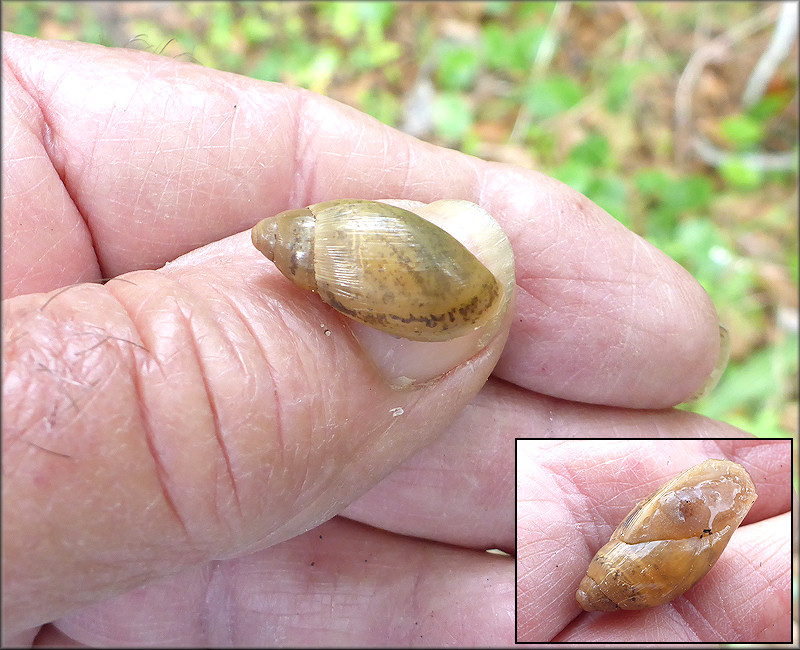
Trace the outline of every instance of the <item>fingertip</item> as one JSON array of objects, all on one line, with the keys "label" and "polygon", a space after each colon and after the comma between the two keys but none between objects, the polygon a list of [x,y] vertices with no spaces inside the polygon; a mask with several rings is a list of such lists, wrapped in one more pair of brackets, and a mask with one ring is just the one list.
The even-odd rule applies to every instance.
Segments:
[{"label": "fingertip", "polygon": [[731,340],[729,331],[721,322],[719,325],[719,345],[717,359],[716,363],[701,388],[682,404],[688,404],[696,402],[708,396],[718,384],[727,367],[730,358],[731,350]]},{"label": "fingertip", "polygon": [[486,210],[471,202],[456,200],[441,200],[426,205],[416,204],[415,212],[446,231],[464,245],[499,281],[501,295],[491,313],[467,334],[442,341],[416,341],[390,335],[354,321],[348,323],[355,337],[369,358],[385,379],[394,387],[400,388],[432,380],[470,359],[488,346],[496,347],[495,361],[505,341],[510,324],[515,286],[514,255],[508,238],[498,223]]}]

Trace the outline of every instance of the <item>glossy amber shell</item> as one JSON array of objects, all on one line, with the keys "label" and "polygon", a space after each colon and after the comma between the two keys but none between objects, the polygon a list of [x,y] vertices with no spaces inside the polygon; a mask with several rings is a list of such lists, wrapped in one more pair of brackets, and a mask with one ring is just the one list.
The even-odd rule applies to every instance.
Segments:
[{"label": "glossy amber shell", "polygon": [[288,278],[299,286],[318,293],[322,300],[346,316],[390,334],[418,341],[443,341],[470,333],[490,318],[497,310],[502,292],[497,278],[462,244],[446,231],[412,212],[380,202],[361,200],[336,200],[286,212],[259,222],[252,230],[252,242]]},{"label": "glossy amber shell", "polygon": [[637,610],[664,604],[683,594],[710,570],[757,497],[752,479],[742,466],[729,461],[711,459],[697,465],[675,477],[633,509],[614,532],[609,541],[594,556],[576,594],[579,605],[587,611]]}]

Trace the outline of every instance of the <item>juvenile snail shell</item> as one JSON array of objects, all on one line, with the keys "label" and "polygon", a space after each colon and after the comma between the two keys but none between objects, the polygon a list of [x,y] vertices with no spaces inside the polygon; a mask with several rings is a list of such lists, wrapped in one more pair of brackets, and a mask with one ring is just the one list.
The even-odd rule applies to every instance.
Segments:
[{"label": "juvenile snail shell", "polygon": [[592,560],[576,594],[579,605],[586,611],[603,611],[644,609],[669,602],[689,589],[711,569],[757,497],[754,485],[748,473],[741,465],[728,461],[710,459],[691,468],[671,480],[632,510]]},{"label": "juvenile snail shell", "polygon": [[449,233],[412,212],[380,202],[361,200],[338,200],[316,204],[304,209],[290,210],[260,222],[251,230],[253,244],[288,278],[302,288],[317,292],[323,301],[348,317],[390,334],[417,341],[442,341],[471,333],[497,312],[501,296],[500,282],[469,250]]}]

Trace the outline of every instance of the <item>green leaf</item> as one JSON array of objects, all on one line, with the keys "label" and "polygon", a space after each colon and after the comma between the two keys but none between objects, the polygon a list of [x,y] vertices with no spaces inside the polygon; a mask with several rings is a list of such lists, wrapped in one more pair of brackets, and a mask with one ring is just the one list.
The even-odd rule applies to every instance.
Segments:
[{"label": "green leaf", "polygon": [[56,4],[57,8],[56,17],[59,22],[63,24],[67,24],[75,20],[76,16],[75,7],[73,3],[61,2]]},{"label": "green leaf", "polygon": [[234,20],[232,6],[227,3],[217,2],[213,2],[211,6],[210,28],[207,35],[209,46],[225,52],[229,47]]},{"label": "green leaf", "polygon": [[365,71],[374,70],[382,68],[388,64],[398,60],[402,52],[400,44],[393,41],[381,41],[371,44],[367,44],[356,48],[349,55],[348,60],[354,68],[360,71]]},{"label": "green leaf", "polygon": [[713,187],[709,179],[703,176],[696,175],[674,178],[669,176],[661,170],[644,170],[635,174],[635,183],[640,193],[645,197],[660,203],[678,216],[691,211],[707,210],[713,195]]},{"label": "green leaf", "polygon": [[361,28],[361,21],[356,3],[348,2],[331,2],[317,4],[321,16],[328,19],[330,27],[334,34],[343,40],[350,41],[358,34]]},{"label": "green leaf", "polygon": [[608,141],[604,136],[597,133],[591,133],[580,143],[571,149],[569,156],[571,160],[578,161],[586,165],[596,167],[610,167],[610,149]]},{"label": "green leaf", "polygon": [[728,143],[732,145],[737,151],[744,151],[753,149],[764,139],[764,126],[763,122],[749,115],[744,114],[730,116],[722,120],[720,127],[722,134]]},{"label": "green leaf", "polygon": [[[546,166],[557,164],[554,161],[558,144],[558,135],[551,129],[545,128],[534,121],[530,125],[525,134],[525,140],[529,148],[540,161],[541,159]],[[548,173],[553,173],[549,170],[542,170]]]},{"label": "green leaf", "polygon": [[707,211],[713,195],[713,187],[711,181],[704,176],[696,175],[691,175],[677,179],[670,186],[668,195],[664,198],[671,207],[682,215],[692,212]]},{"label": "green leaf", "polygon": [[467,90],[472,86],[477,75],[479,66],[479,58],[475,47],[448,45],[442,45],[437,72],[437,80],[439,87],[445,90]]},{"label": "green leaf", "polygon": [[555,8],[555,2],[544,2],[539,1],[535,2],[522,2],[517,5],[518,19],[530,19],[549,20]]},{"label": "green leaf", "polygon": [[495,0],[495,1],[486,3],[484,7],[484,13],[489,16],[498,17],[498,16],[502,17],[507,15],[512,8],[512,3],[507,0]]},{"label": "green leaf", "polygon": [[390,126],[396,126],[401,112],[401,105],[396,95],[384,90],[376,89],[368,89],[360,99],[361,109],[381,122]]},{"label": "green leaf", "polygon": [[358,35],[363,33],[367,42],[375,43],[383,38],[385,28],[389,25],[394,17],[396,9],[393,3],[385,2],[323,2],[314,4],[320,15],[328,21],[331,29],[336,36],[351,43]]},{"label": "green leaf", "polygon": [[705,176],[693,175],[682,177],[671,177],[659,169],[639,171],[633,178],[642,201],[641,210],[644,210],[647,216],[644,235],[655,245],[672,257],[680,261],[684,251],[675,241],[677,227],[688,215],[703,214],[704,221],[713,197],[713,186]]},{"label": "green leaf", "polygon": [[368,42],[377,42],[383,40],[386,28],[392,23],[396,12],[396,7],[394,3],[390,2],[356,2],[360,18],[364,27]]},{"label": "green leaf", "polygon": [[541,119],[547,119],[555,116],[571,108],[583,98],[583,89],[572,79],[563,75],[555,75],[545,79],[532,82],[526,92],[525,103],[534,118]]},{"label": "green leaf", "polygon": [[240,23],[243,37],[249,45],[258,45],[267,42],[275,36],[276,32],[276,28],[273,23],[258,16],[247,15]]},{"label": "green leaf", "polygon": [[467,102],[459,93],[440,93],[434,101],[432,108],[432,114],[434,126],[434,132],[448,142],[460,142],[471,127],[473,120],[472,110]]},{"label": "green leaf", "polygon": [[628,212],[628,191],[623,179],[615,175],[596,176],[586,194],[589,198],[625,226],[630,228],[631,224]]},{"label": "green leaf", "polygon": [[591,186],[594,174],[594,171],[586,165],[578,161],[573,160],[569,160],[555,169],[549,170],[550,175],[573,188],[580,193],[588,196],[587,191]]},{"label": "green leaf", "polygon": [[741,363],[732,363],[724,373],[719,384],[712,393],[692,406],[692,410],[707,416],[729,422],[745,430],[760,436],[789,434],[780,425],[778,413],[772,405],[792,390],[792,378],[797,377],[798,338],[795,332],[772,346],[758,350]]},{"label": "green leaf", "polygon": [[18,34],[33,37],[39,36],[40,32],[42,14],[46,10],[39,6],[45,3],[22,3],[16,7],[13,3],[9,3],[3,8],[4,13],[17,8],[18,12],[14,20],[5,21],[4,29],[8,29]]},{"label": "green leaf", "polygon": [[660,198],[668,193],[671,180],[664,171],[657,169],[646,169],[637,172],[634,178],[635,183],[640,193],[647,198],[653,197]]},{"label": "green leaf", "polygon": [[779,95],[766,95],[757,102],[747,109],[747,115],[758,121],[765,121],[779,114],[785,107],[787,102],[785,96]]},{"label": "green leaf", "polygon": [[[734,254],[729,250],[728,243],[716,225],[704,216],[699,218],[686,218],[664,225],[660,228],[648,226],[648,238],[664,252],[687,268],[701,284],[714,283],[730,269]],[[728,282],[728,286],[738,292],[741,285]],[[736,267],[737,271],[744,270],[740,267]]]},{"label": "green leaf", "polygon": [[249,76],[264,81],[279,82],[281,79],[281,72],[283,68],[280,58],[272,56],[266,55],[261,57],[254,67],[248,72]]},{"label": "green leaf", "polygon": [[745,158],[738,156],[732,156],[719,167],[719,171],[722,177],[728,184],[734,188],[742,190],[753,190],[761,187],[764,181],[764,172],[756,167]]},{"label": "green leaf", "polygon": [[341,53],[339,49],[331,46],[324,46],[316,49],[310,61],[303,68],[296,71],[297,77],[297,83],[315,92],[322,93],[327,89],[333,75],[338,68],[341,57]]},{"label": "green leaf", "polygon": [[506,74],[510,73],[527,74],[533,61],[546,28],[542,26],[534,26],[513,31],[505,26],[497,23],[489,23],[484,27],[482,35],[482,43],[486,64],[489,68]]}]

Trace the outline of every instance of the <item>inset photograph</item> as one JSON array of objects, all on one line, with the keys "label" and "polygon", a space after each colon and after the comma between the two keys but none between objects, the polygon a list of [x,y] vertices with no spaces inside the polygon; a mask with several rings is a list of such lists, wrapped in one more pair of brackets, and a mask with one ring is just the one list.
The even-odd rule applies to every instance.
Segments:
[{"label": "inset photograph", "polygon": [[569,642],[669,642],[792,643],[792,498],[792,439],[719,440],[546,440],[516,439],[516,507],[517,561],[516,586],[516,639],[518,643]]}]

